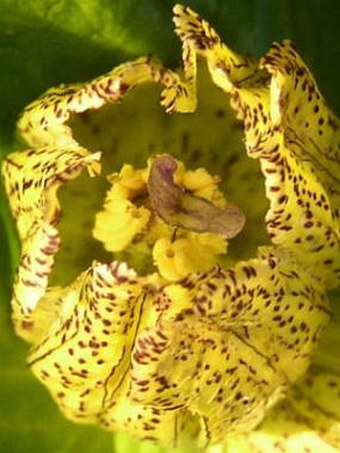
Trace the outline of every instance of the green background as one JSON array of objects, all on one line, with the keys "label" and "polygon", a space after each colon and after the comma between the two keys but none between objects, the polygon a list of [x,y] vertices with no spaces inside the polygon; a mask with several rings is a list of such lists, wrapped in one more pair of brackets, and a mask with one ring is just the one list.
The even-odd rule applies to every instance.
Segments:
[{"label": "green background", "polygon": [[[21,109],[45,90],[62,82],[82,81],[105,72],[120,62],[150,53],[158,55],[167,65],[174,66],[180,61],[180,43],[173,31],[171,7],[177,2],[163,0],[0,0],[0,149],[2,157],[13,149],[15,122]],[[64,420],[46,392],[24,367],[26,346],[12,334],[9,316],[9,306],[11,281],[18,256],[18,248],[15,234],[1,186],[0,199],[0,428],[0,451],[4,453],[31,452],[111,452],[119,447],[120,451],[136,451],[143,447],[136,443],[123,445],[121,437],[113,444],[111,435],[95,428],[76,426]],[[321,90],[336,113],[340,114],[340,91],[338,87],[340,60],[340,2],[327,0],[194,0],[181,2],[196,10],[215,27],[226,43],[236,50],[260,55],[264,53],[274,40],[291,39],[313,72]]]}]

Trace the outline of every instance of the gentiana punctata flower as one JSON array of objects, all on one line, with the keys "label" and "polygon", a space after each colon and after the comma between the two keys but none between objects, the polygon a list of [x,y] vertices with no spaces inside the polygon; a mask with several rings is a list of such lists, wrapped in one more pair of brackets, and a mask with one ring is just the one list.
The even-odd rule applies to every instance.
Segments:
[{"label": "gentiana punctata flower", "polygon": [[[5,185],[22,244],[21,257],[13,289],[13,321],[17,334],[32,344],[28,359],[31,370],[48,389],[66,417],[79,423],[92,423],[166,446],[193,444],[201,448],[223,443],[228,451],[307,451],[316,447],[331,452],[339,448],[340,376],[309,367],[331,313],[325,291],[339,287],[340,271],[339,235],[340,143],[339,121],[326,105],[308,69],[289,41],[273,45],[260,61],[234,53],[222,43],[215,31],[191,9],[178,5],[174,9],[175,29],[183,44],[183,71],[173,72],[151,57],[123,64],[89,83],[53,88],[25,109],[17,127],[29,149],[10,154],[2,165]],[[207,63],[208,73],[200,62],[197,73],[197,56]],[[156,103],[158,85],[163,111]]]}]

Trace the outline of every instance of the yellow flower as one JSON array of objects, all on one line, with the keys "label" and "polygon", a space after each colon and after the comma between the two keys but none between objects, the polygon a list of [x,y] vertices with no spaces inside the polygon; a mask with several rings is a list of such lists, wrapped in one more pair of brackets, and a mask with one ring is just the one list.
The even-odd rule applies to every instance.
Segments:
[{"label": "yellow flower", "polygon": [[[28,359],[32,371],[49,390],[66,417],[78,422],[93,423],[167,446],[193,444],[202,447],[225,443],[226,451],[336,451],[340,446],[340,377],[315,368],[307,371],[330,313],[325,291],[339,287],[340,269],[339,238],[339,121],[324,103],[311,74],[289,41],[273,45],[260,61],[235,54],[223,44],[214,30],[191,9],[178,5],[173,9],[176,32],[183,42],[183,75],[166,69],[155,59],[143,58],[127,63],[88,83],[52,89],[28,107],[18,122],[19,133],[31,148],[11,154],[3,164],[4,182],[22,243],[22,252],[13,292],[13,320],[17,334],[33,344]],[[196,94],[196,56],[207,60],[208,74],[200,64]],[[157,84],[162,85],[161,102],[169,116],[156,106]],[[102,166],[107,178],[98,178]],[[265,177],[265,195],[260,181]],[[246,152],[242,153],[242,133]]]}]

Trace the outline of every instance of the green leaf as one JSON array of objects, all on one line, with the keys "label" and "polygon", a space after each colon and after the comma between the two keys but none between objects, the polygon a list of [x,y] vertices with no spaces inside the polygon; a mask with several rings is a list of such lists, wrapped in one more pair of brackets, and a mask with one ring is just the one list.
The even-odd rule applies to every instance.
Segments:
[{"label": "green leaf", "polygon": [[[0,140],[0,156],[13,149],[15,122],[21,109],[49,87],[64,82],[85,80],[106,71],[119,62],[142,54],[155,53],[168,64],[175,65],[180,61],[180,44],[173,32],[171,19],[173,0],[33,0],[2,0],[0,6]],[[3,190],[0,194],[0,325],[2,336],[0,347],[1,386],[0,395],[1,408],[0,437],[1,451],[20,452],[107,452],[112,451],[111,435],[95,428],[78,426],[64,420],[46,392],[33,378],[24,365],[27,348],[13,335],[10,323],[9,308],[10,291],[14,268],[18,259],[18,245]],[[322,3],[318,0],[276,0],[191,0],[182,2],[195,9],[215,27],[226,41],[237,50],[260,54],[266,51],[272,41],[290,37],[313,71],[325,96],[336,111],[340,113],[340,91],[338,85],[340,62],[338,43],[340,38],[339,15],[339,2],[329,0]],[[125,451],[121,442],[116,438],[115,451]],[[135,442],[128,451],[141,451]]]}]

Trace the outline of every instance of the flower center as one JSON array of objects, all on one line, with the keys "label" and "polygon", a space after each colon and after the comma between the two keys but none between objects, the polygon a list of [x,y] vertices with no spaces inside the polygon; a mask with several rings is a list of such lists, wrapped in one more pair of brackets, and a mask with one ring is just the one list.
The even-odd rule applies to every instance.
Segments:
[{"label": "flower center", "polygon": [[[101,227],[95,217],[96,213],[106,211],[106,202],[103,210],[103,200],[115,191],[128,178],[137,178],[141,184],[140,193],[132,192],[115,209],[135,205],[134,215],[139,215],[130,226],[145,224],[148,207],[145,163],[150,156],[166,153],[182,161],[175,176],[182,187],[216,203],[216,193],[221,201],[225,199],[217,188],[217,184],[228,200],[239,205],[246,217],[246,224],[240,235],[228,244],[228,257],[226,254],[226,239],[216,236],[208,254],[203,256],[207,267],[220,261],[226,265],[238,259],[253,256],[258,246],[268,243],[264,220],[268,204],[264,191],[258,162],[247,157],[242,140],[242,126],[229,106],[229,98],[212,84],[206,70],[202,65],[199,69],[198,92],[198,110],[192,114],[166,114],[159,104],[159,87],[153,84],[142,85],[127,93],[120,105],[107,105],[99,109],[72,116],[69,122],[76,140],[83,146],[92,151],[104,151],[102,157],[103,177],[89,179],[85,173],[61,189],[60,198],[63,214],[58,228],[62,239],[61,248],[56,257],[56,266],[50,278],[51,284],[64,284],[90,265],[93,259],[109,262],[112,258],[126,261],[143,274],[153,269],[161,246],[165,257],[173,254],[173,247],[183,247],[183,257],[186,253],[184,249],[193,247],[192,236],[200,243],[203,250],[208,237],[211,242],[213,233],[198,233],[177,229],[173,243],[174,227],[163,222],[164,236],[155,235],[155,228],[150,228],[155,216],[151,215],[146,234],[143,228],[133,237],[128,246],[123,242],[112,249],[119,218],[106,222],[103,214],[98,214],[103,221]],[[196,169],[187,173],[186,180],[193,178],[200,188],[186,186],[187,182],[181,183],[179,174],[185,174],[184,165],[189,169]],[[97,240],[99,229],[106,230],[104,243],[106,251]],[[205,185],[214,194],[213,198],[201,188]],[[109,175],[111,186],[109,190],[104,175]],[[154,250],[150,244],[161,240]],[[197,254],[197,261],[203,258]],[[95,232],[95,240],[92,234],[93,228]],[[150,246],[154,252],[150,256]],[[187,265],[183,262],[183,272]],[[111,247],[106,245],[111,241]]]},{"label": "flower center", "polygon": [[169,154],[150,159],[148,169],[136,170],[130,165],[124,165],[121,171],[107,177],[112,185],[107,194],[103,210],[97,214],[93,233],[95,238],[103,243],[106,250],[113,252],[122,252],[120,258],[125,261],[132,262],[139,272],[151,271],[156,268],[161,276],[167,280],[174,281],[182,279],[190,272],[207,270],[218,262],[218,256],[226,252],[227,244],[226,239],[235,235],[244,227],[244,215],[232,204],[227,205],[222,193],[217,188],[218,178],[211,176],[202,168],[195,171],[186,171],[183,163],[177,163]]}]

